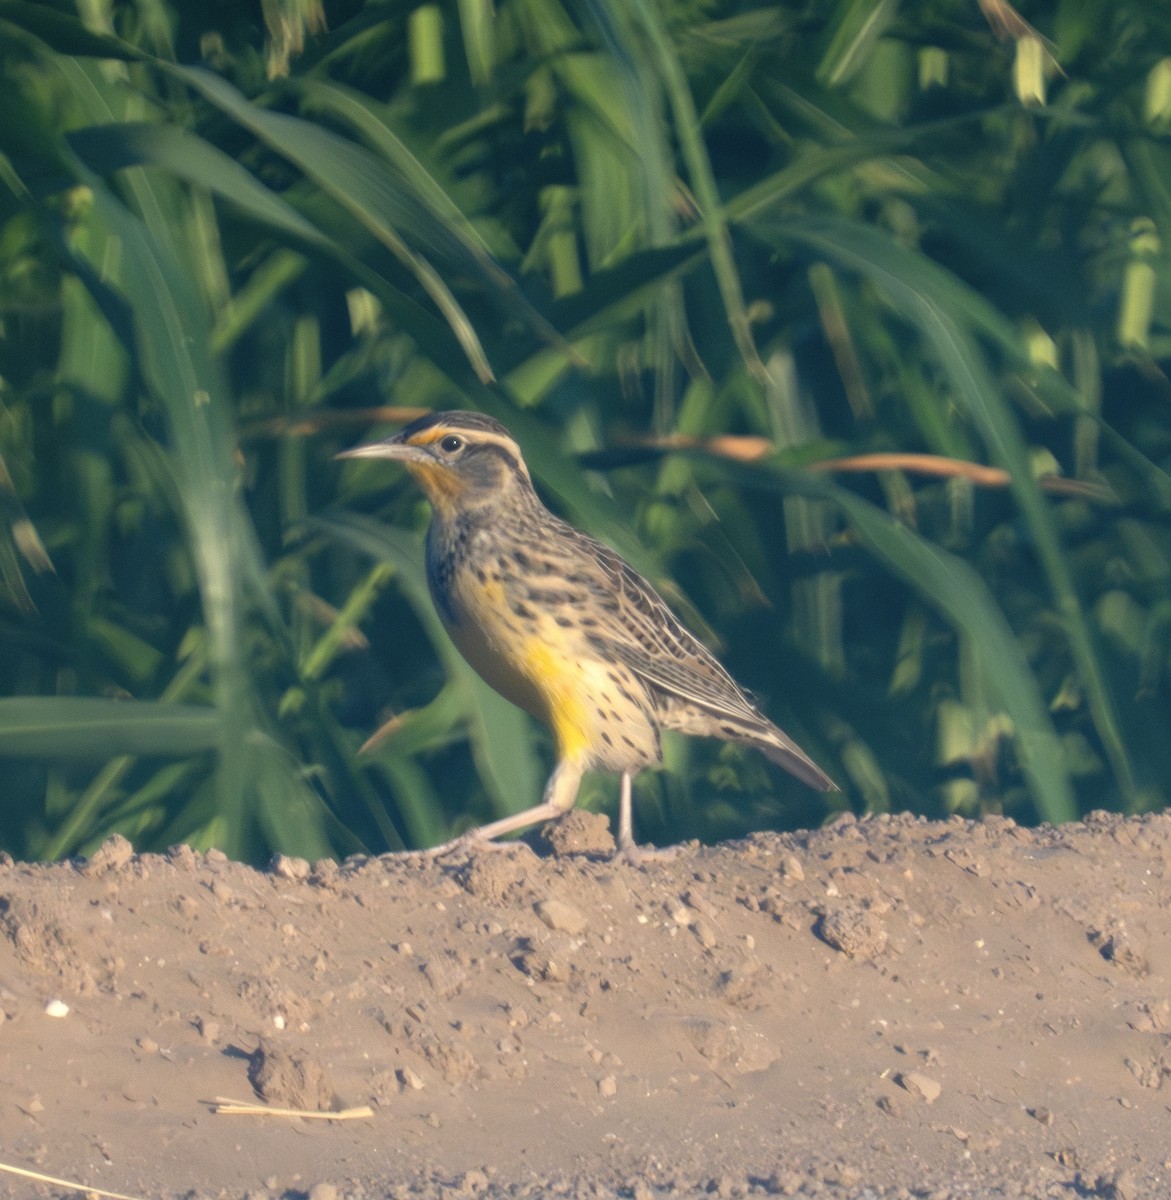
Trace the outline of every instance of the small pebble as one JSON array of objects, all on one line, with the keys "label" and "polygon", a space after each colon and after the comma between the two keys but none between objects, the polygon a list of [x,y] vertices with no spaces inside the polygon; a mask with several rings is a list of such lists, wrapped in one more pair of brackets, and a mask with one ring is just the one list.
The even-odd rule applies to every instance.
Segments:
[{"label": "small pebble", "polygon": [[691,924],[691,929],[696,938],[705,949],[713,949],[718,943],[718,937],[715,931],[707,921],[700,919]]},{"label": "small pebble", "polygon": [[294,880],[303,880],[308,877],[311,869],[309,862],[302,858],[276,854],[270,862],[269,868],[272,873],[282,878]]},{"label": "small pebble", "polygon": [[123,835],[115,834],[104,841],[98,849],[81,867],[82,873],[88,876],[102,875],[108,872],[116,872],[130,861],[134,854],[134,847]]},{"label": "small pebble", "polygon": [[804,1181],[801,1174],[793,1170],[779,1170],[773,1172],[765,1182],[765,1189],[769,1194],[787,1196],[796,1195],[801,1189]]},{"label": "small pebble", "polygon": [[581,934],[587,926],[587,920],[579,910],[568,904],[553,898],[539,900],[534,906],[534,910],[542,922],[551,930],[565,932],[573,936]]},{"label": "small pebble", "polygon": [[920,1072],[907,1072],[896,1076],[895,1081],[911,1094],[919,1097],[929,1104],[933,1103],[941,1096],[942,1086],[937,1081]]},{"label": "small pebble", "polygon": [[486,1190],[489,1183],[488,1177],[483,1170],[473,1169],[466,1172],[460,1181],[459,1193],[463,1195],[474,1195]]},{"label": "small pebble", "polygon": [[681,899],[693,910],[710,919],[717,919],[717,910],[710,900],[702,893],[695,889],[689,889]]},{"label": "small pebble", "polygon": [[55,1018],[63,1018],[68,1015],[70,1010],[69,1006],[59,999],[52,999],[46,1005],[44,1011],[47,1016]]},{"label": "small pebble", "polygon": [[198,862],[197,852],[189,845],[181,843],[171,846],[167,852],[167,857],[171,863],[180,868],[189,870],[194,868]]}]

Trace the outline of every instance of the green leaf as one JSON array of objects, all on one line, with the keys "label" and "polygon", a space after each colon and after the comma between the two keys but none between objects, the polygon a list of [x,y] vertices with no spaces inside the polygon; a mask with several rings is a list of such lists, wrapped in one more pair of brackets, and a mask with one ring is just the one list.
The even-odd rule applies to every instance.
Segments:
[{"label": "green leaf", "polygon": [[538,802],[542,780],[539,761],[533,749],[532,726],[527,716],[489,688],[459,654],[443,629],[429,597],[423,565],[423,547],[414,535],[354,514],[335,514],[312,519],[307,526],[396,567],[396,577],[427,633],[452,683],[457,686],[475,757],[501,815],[518,811]]},{"label": "green leaf", "polygon": [[303,170],[324,192],[350,212],[355,219],[409,269],[447,321],[479,378],[486,383],[494,377],[474,326],[448,286],[428,260],[408,246],[397,226],[418,218],[418,206],[408,206],[394,176],[381,161],[365,149],[315,124],[252,104],[228,82],[202,68],[166,68]]},{"label": "green leaf", "polygon": [[281,234],[318,247],[333,247],[319,230],[236,161],[202,137],[176,126],[144,122],[125,122],[101,126],[93,126],[71,132],[65,140],[92,169],[104,175],[133,166],[156,166],[187,182],[204,187],[237,205],[244,213]]},{"label": "green leaf", "polygon": [[214,708],[147,701],[51,696],[0,697],[0,756],[102,761],[118,755],[178,756],[217,750],[219,734],[218,716]]},{"label": "green leaf", "polygon": [[988,303],[922,254],[906,250],[880,231],[846,220],[826,217],[759,220],[750,223],[753,231],[777,245],[802,244],[844,267],[863,274],[888,297],[901,316],[916,326],[932,348],[951,383],[955,396],[983,437],[992,462],[1008,471],[1011,488],[1036,548],[1084,686],[1095,725],[1106,750],[1120,790],[1132,806],[1138,803],[1134,774],[1109,682],[1095,644],[1051,510],[1033,475],[1030,454],[1016,415],[991,375],[974,334],[985,324],[1000,325],[1000,318],[988,321]]},{"label": "green leaf", "polygon": [[1058,822],[1076,818],[1077,809],[1060,742],[1034,675],[1017,639],[987,585],[967,562],[930,542],[882,510],[850,492],[818,477],[779,470],[769,474],[742,468],[731,472],[745,483],[832,502],[850,524],[864,547],[948,620],[980,653],[990,693],[1012,720],[1014,741],[1039,811],[1047,821]]},{"label": "green leaf", "polygon": [[139,51],[118,38],[92,32],[74,15],[57,10],[52,4],[25,2],[21,0],[0,0],[0,22],[10,22],[14,26],[34,35],[62,54],[88,56],[115,60],[132,61],[142,56]]}]

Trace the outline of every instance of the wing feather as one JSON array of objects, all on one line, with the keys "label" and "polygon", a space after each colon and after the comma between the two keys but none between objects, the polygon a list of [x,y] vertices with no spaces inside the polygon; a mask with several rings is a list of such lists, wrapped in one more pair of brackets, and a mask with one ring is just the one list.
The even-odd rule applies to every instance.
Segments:
[{"label": "wing feather", "polygon": [[579,604],[583,614],[580,623],[594,650],[605,659],[625,665],[646,687],[664,726],[692,733],[719,734],[754,745],[782,767],[818,790],[837,790],[836,784],[782,731],[770,721],[753,704],[708,648],[682,625],[649,583],[607,545],[551,517],[558,526],[556,562],[537,553],[525,564],[531,571],[529,585],[541,588],[540,577],[545,576],[551,586],[568,590],[557,598]]},{"label": "wing feather", "polygon": [[590,638],[599,651],[623,663],[653,689],[658,689],[682,701],[699,706],[718,717],[725,717],[754,726],[772,727],[705,645],[681,624],[650,584],[608,546],[576,531],[576,537],[586,542],[582,561],[592,565],[601,591],[618,602],[597,607],[601,617]]}]

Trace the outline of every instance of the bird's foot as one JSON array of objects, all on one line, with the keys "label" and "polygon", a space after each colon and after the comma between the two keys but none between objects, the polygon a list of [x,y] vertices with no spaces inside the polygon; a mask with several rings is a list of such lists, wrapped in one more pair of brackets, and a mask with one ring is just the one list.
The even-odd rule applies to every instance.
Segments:
[{"label": "bird's foot", "polygon": [[649,845],[641,846],[633,841],[620,845],[613,856],[612,861],[625,863],[631,866],[638,867],[652,863],[662,863],[671,862],[679,856],[682,848],[678,846],[656,847]]},{"label": "bird's foot", "polygon": [[513,853],[523,851],[533,852],[527,843],[515,840],[497,841],[485,836],[480,829],[472,829],[440,845],[416,852],[424,861],[432,861],[458,854],[469,855],[484,851]]}]

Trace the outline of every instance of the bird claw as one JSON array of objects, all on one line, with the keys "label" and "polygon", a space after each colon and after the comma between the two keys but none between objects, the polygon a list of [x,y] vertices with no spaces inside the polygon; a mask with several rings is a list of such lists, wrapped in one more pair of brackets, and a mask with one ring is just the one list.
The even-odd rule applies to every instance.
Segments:
[{"label": "bird claw", "polygon": [[532,851],[524,841],[497,841],[484,836],[479,829],[472,829],[440,845],[416,852],[426,861],[433,861],[462,852],[469,855],[474,852],[514,852],[522,849]]},{"label": "bird claw", "polygon": [[683,850],[680,846],[656,847],[650,845],[640,846],[633,842],[618,847],[611,861],[624,863],[634,867],[640,867],[652,863],[666,863],[675,860]]}]

